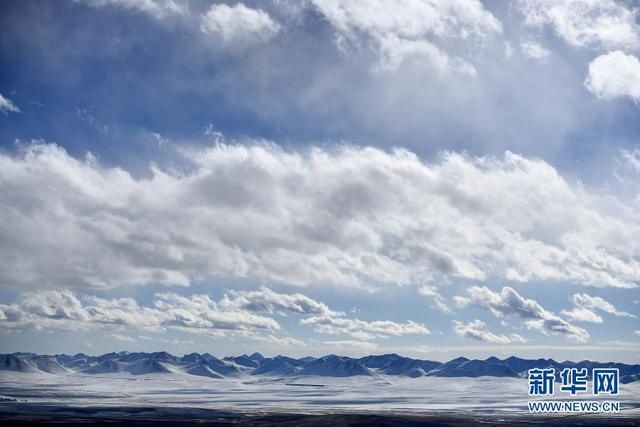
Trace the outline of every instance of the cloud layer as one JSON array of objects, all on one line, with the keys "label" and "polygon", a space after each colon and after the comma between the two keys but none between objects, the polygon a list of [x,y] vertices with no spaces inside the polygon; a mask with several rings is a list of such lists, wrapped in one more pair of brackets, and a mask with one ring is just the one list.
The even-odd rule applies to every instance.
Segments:
[{"label": "cloud layer", "polygon": [[232,291],[217,302],[207,295],[199,294],[184,296],[173,293],[158,293],[153,296],[152,306],[143,306],[131,298],[103,298],[90,295],[77,295],[69,290],[49,290],[22,294],[17,302],[10,304],[0,304],[0,330],[19,331],[32,329],[78,331],[92,330],[113,331],[112,337],[121,340],[134,340],[130,336],[120,333],[126,331],[139,332],[143,331],[162,332],[168,329],[217,337],[224,336],[239,336],[284,345],[301,345],[305,343],[290,337],[273,335],[281,331],[281,326],[272,315],[284,316],[292,313],[303,316],[299,324],[313,326],[317,333],[367,339],[395,337],[406,335],[426,335],[430,331],[422,324],[411,321],[402,324],[392,321],[367,321],[349,318],[343,313],[332,310],[325,304],[299,293],[290,294],[278,293],[264,287],[257,291]]},{"label": "cloud layer", "polygon": [[280,329],[280,325],[274,319],[245,311],[224,309],[208,296],[204,295],[181,296],[174,293],[160,293],[155,295],[152,306],[141,306],[132,298],[116,298],[108,299],[92,296],[77,296],[69,290],[60,291],[42,291],[24,294],[16,304],[0,305],[0,309],[4,314],[4,318],[0,325],[3,329],[16,330],[33,329],[78,331],[83,330],[105,330],[126,329],[160,331],[171,329],[181,330],[187,332],[217,335],[227,333],[254,333],[261,330],[276,331]]},{"label": "cloud layer", "polygon": [[316,148],[302,152],[288,152],[269,144],[223,145],[184,154],[191,166],[183,171],[153,169],[149,178],[135,178],[122,169],[102,167],[92,156],[76,160],[56,145],[32,144],[17,155],[0,154],[0,282],[5,288],[26,287],[108,287],[148,284],[189,285],[192,280],[221,277],[239,277],[301,285],[376,286],[426,282],[442,276],[484,281],[493,277],[515,281],[554,280],[597,286],[635,287],[640,279],[640,207],[571,185],[545,162],[508,153],[499,158],[446,154],[437,163],[425,163],[409,151],[351,147]]}]

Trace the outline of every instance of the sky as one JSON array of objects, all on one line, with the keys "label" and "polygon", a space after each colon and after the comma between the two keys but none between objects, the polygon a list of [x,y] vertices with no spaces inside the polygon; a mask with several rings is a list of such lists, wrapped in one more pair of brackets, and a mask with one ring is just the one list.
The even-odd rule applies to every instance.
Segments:
[{"label": "sky", "polygon": [[640,363],[640,3],[634,0],[486,0],[268,0],[258,1],[104,0],[26,1],[1,3],[0,9],[0,352],[29,351],[39,353],[132,351],[207,352],[220,356],[259,351],[268,356],[399,354],[433,360],[513,356]]}]

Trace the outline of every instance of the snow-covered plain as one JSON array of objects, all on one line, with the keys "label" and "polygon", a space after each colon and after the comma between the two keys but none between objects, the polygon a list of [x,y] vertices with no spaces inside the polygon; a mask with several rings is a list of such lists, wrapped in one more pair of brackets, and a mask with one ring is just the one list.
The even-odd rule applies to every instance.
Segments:
[{"label": "snow-covered plain", "polygon": [[[472,378],[444,378],[434,377],[410,378],[384,375],[345,377],[320,377],[266,378],[246,377],[217,379],[178,373],[155,373],[144,375],[134,375],[127,373],[92,375],[73,373],[62,375],[0,371],[0,406],[18,408],[22,405],[36,405],[74,407],[122,407],[193,408],[242,412],[328,413],[332,412],[383,413],[421,413],[438,411],[495,414],[528,415],[527,401],[531,400],[527,394],[527,379],[486,377]],[[619,396],[614,398],[621,403],[623,411],[619,416],[640,417],[640,382],[621,385]],[[581,395],[579,399],[592,400],[592,395]],[[567,399],[568,395],[561,393],[556,398]]]}]

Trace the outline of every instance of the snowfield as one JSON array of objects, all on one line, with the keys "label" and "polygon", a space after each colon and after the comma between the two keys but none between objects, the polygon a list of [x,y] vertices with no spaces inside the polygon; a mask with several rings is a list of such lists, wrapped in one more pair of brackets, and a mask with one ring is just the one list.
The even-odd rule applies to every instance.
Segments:
[{"label": "snowfield", "polygon": [[[384,375],[343,377],[309,376],[293,378],[257,378],[249,377],[216,379],[177,372],[140,375],[120,373],[93,375],[79,374],[56,375],[44,373],[30,373],[3,371],[0,376],[0,408],[4,405],[19,406],[23,404],[52,405],[70,407],[163,407],[211,409],[224,411],[324,413],[342,411],[351,412],[410,413],[438,411],[457,412],[516,414],[527,414],[527,383],[525,379],[492,377],[462,378],[423,377],[419,379]],[[640,417],[640,382],[621,385],[620,395],[614,399],[621,402],[624,416]],[[569,395],[557,394],[556,398],[566,399]],[[592,399],[591,395],[579,398]]]},{"label": "snowfield", "polygon": [[[471,360],[461,357],[445,362],[413,359],[394,354],[368,356],[358,359],[333,355],[297,359],[285,356],[266,358],[259,353],[218,358],[208,353],[177,356],[165,352],[145,353],[114,352],[96,356],[82,354],[37,355],[30,353],[0,354],[0,419],[58,419],[63,414],[71,419],[104,418],[125,422],[133,418],[163,420],[169,417],[181,417],[180,421],[225,416],[238,422],[238,418],[278,414],[337,417],[348,415],[365,416],[428,416],[463,417],[462,424],[481,415],[491,422],[501,417],[529,417],[527,370],[533,367],[553,367],[557,372],[565,367],[614,367],[620,370],[620,394],[612,398],[605,395],[598,399],[619,401],[623,410],[615,418],[634,423],[640,418],[640,366],[610,362],[558,362],[551,359],[530,360],[511,357],[503,360],[493,357],[483,360]],[[591,393],[579,394],[575,399],[595,400]],[[569,393],[556,393],[555,399],[571,399]],[[587,416],[593,422],[600,422],[598,416]],[[317,419],[310,419],[307,425],[314,425]],[[325,424],[333,425],[333,418]]]}]

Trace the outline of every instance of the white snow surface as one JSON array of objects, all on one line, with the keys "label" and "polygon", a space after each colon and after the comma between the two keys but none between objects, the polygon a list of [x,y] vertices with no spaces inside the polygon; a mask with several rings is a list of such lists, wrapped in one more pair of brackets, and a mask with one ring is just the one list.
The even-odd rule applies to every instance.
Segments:
[{"label": "white snow surface", "polygon": [[[244,377],[219,379],[192,375],[181,372],[134,375],[127,373],[53,375],[39,372],[31,373],[4,371],[0,373],[0,395],[22,402],[36,404],[74,406],[163,407],[197,408],[245,412],[277,412],[318,413],[341,412],[412,413],[437,411],[528,415],[527,402],[532,399],[527,395],[527,379],[486,377],[472,378],[452,378],[434,377],[410,378],[384,375],[348,377],[317,377],[311,376],[287,378]],[[620,401],[623,409],[621,416],[640,417],[640,381],[620,386],[620,395],[613,397],[606,396],[601,399]],[[568,393],[556,393],[555,399],[571,399]],[[597,400],[588,393],[577,397],[583,400]]]}]

